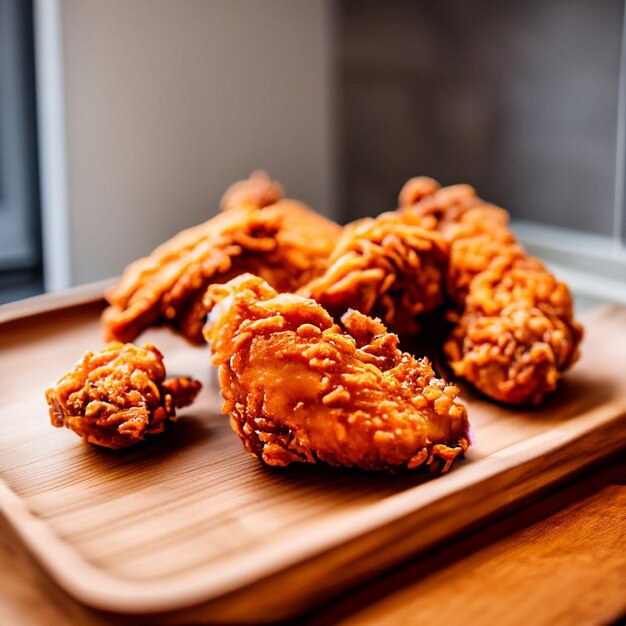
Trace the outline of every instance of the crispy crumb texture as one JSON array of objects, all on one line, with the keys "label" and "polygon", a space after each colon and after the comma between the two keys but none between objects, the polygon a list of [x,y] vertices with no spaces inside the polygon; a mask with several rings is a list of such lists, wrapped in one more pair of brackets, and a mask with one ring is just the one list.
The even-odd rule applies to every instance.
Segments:
[{"label": "crispy crumb texture", "polygon": [[562,372],[577,360],[583,328],[574,320],[572,297],[567,285],[557,280],[539,260],[528,255],[515,239],[508,226],[508,212],[480,199],[470,185],[457,185],[441,189],[433,179],[422,177],[408,181],[399,194],[400,214],[413,221],[417,218],[425,227],[439,232],[450,247],[446,286],[450,319],[455,325],[445,345],[445,352],[456,375],[466,379],[491,398],[510,404],[537,404],[555,388]]},{"label": "crispy crumb texture", "polygon": [[314,299],[327,309],[337,319],[351,307],[365,314],[379,317],[389,326],[399,333],[409,333],[418,331],[417,316],[433,309],[443,302],[443,284],[448,253],[447,244],[439,233],[422,227],[417,219],[414,223],[393,213],[385,213],[375,218],[367,218],[347,225],[341,238],[329,260],[329,266],[325,273],[309,282],[297,293]]},{"label": "crispy crumb texture", "polygon": [[128,266],[118,284],[106,294],[109,305],[102,317],[105,340],[131,341],[144,329],[155,324],[168,323],[193,344],[203,344],[202,329],[206,316],[202,301],[207,287],[213,283],[224,282],[242,273],[251,272],[261,276],[279,291],[293,291],[324,270],[326,261],[341,233],[341,227],[295,201],[282,198],[282,189],[264,174],[256,173],[248,180],[237,183],[227,191],[222,202],[223,212],[204,223],[181,232],[154,250],[150,256],[138,260]]},{"label": "crispy crumb texture", "polygon": [[259,276],[278,292],[293,293],[316,300],[337,322],[349,308],[380,319],[393,331],[404,335],[433,331],[423,314],[442,308],[453,329],[449,335],[440,339],[452,370],[490,398],[509,404],[537,404],[556,387],[563,372],[577,360],[583,331],[574,318],[571,292],[539,260],[528,255],[510,231],[507,211],[481,200],[470,185],[457,185],[441,188],[435,180],[425,177],[410,179],[400,191],[399,209],[341,227],[294,201],[284,199],[282,187],[263,172],[254,172],[249,179],[232,184],[222,198],[222,213],[203,224],[181,232],[150,255],[131,264],[107,297],[110,305],[102,315],[106,340],[130,341],[148,326],[167,322],[193,344],[204,342],[202,329],[206,319],[205,293],[212,284],[221,284],[248,272]]},{"label": "crispy crumb texture", "polygon": [[345,313],[339,326],[324,308],[312,300],[292,294],[279,294],[259,277],[243,275],[224,285],[212,285],[207,294],[207,307],[213,310],[205,330],[219,374],[224,402],[223,409],[247,450],[269,465],[284,466],[295,462],[314,463],[320,461],[337,466],[358,467],[365,470],[396,470],[430,466],[432,470],[446,471],[457,457],[465,453],[469,445],[469,428],[466,409],[458,397],[458,388],[436,377],[428,360],[416,358],[399,350],[397,336],[388,332],[381,322],[353,310]]},{"label": "crispy crumb texture", "polygon": [[70,428],[87,442],[109,448],[123,448],[142,441],[148,436],[163,432],[166,423],[176,420],[175,408],[191,404],[202,386],[198,381],[185,377],[166,380],[162,354],[153,346],[148,344],[141,348],[129,344],[113,343],[98,353],[88,352],[75,367],[46,392],[52,426]]}]

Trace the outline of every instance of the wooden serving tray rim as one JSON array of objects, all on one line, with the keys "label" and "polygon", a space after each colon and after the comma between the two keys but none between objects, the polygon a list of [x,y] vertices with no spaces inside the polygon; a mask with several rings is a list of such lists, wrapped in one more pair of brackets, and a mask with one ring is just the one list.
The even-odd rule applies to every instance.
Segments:
[{"label": "wooden serving tray rim", "polygon": [[[0,508],[24,542],[56,580],[72,595],[87,604],[100,609],[142,613],[174,610],[216,598],[244,585],[276,572],[411,515],[419,505],[423,512],[430,505],[456,495],[459,485],[467,486],[484,483],[485,488],[493,478],[501,478],[506,472],[518,469],[537,456],[553,454],[591,433],[601,420],[599,415],[582,433],[570,427],[558,429],[560,437],[556,446],[553,437],[555,431],[544,433],[469,464],[459,471],[437,478],[438,488],[437,493],[429,493],[433,481],[417,485],[369,506],[366,517],[361,513],[347,513],[329,523],[323,523],[316,534],[312,534],[295,544],[288,539],[255,549],[253,559],[248,552],[213,563],[173,579],[150,581],[135,581],[119,579],[103,572],[78,556],[69,545],[55,535],[42,520],[36,518],[17,495],[1,480],[0,485]],[[605,454],[617,450],[626,443],[626,435],[609,441]],[[622,432],[626,424],[626,410],[620,417]],[[620,424],[615,424],[613,431],[619,432]],[[595,460],[591,456],[584,464]]]},{"label": "wooden serving tray rim", "polygon": [[[476,508],[475,522],[484,517],[484,508],[488,502],[502,495],[490,492],[489,484],[520,485],[517,498],[534,490],[523,487],[533,478],[522,471],[526,465],[540,457],[554,460],[543,469],[552,472],[552,483],[566,474],[626,445],[626,407],[607,422],[608,408],[601,405],[585,415],[573,418],[564,424],[465,465],[433,481],[421,483],[369,505],[365,516],[362,511],[347,511],[332,519],[310,523],[312,533],[300,534],[296,542],[287,536],[276,542],[259,546],[250,552],[223,558],[173,578],[139,581],[117,578],[100,570],[84,559],[29,510],[25,503],[0,478],[0,509],[25,544],[61,586],[83,603],[104,610],[131,613],[145,613],[176,610],[214,599],[336,548],[364,538],[375,531],[418,513],[421,517],[429,515],[429,510],[445,507],[448,500],[460,499],[459,487],[483,484],[486,503],[473,502],[465,503]],[[104,283],[96,283],[61,294],[43,295],[18,304],[0,306],[0,324],[30,316],[88,303],[102,298]],[[559,465],[559,451],[587,439],[605,443],[601,450],[598,444],[566,468]],[[617,305],[605,305],[591,313],[599,314]]]},{"label": "wooden serving tray rim", "polygon": [[102,300],[107,289],[115,284],[117,279],[111,278],[75,287],[59,292],[47,293],[0,305],[0,325],[12,321],[85,304]]}]

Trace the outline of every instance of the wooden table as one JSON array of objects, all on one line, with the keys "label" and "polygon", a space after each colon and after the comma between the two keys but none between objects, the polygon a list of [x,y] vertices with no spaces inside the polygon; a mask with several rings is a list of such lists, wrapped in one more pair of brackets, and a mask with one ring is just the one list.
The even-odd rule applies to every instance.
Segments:
[{"label": "wooden table", "polygon": [[[613,624],[626,617],[626,458],[623,452],[503,518],[481,527],[438,550],[414,560],[302,616],[298,623],[319,624],[337,623],[364,624],[434,624],[439,623],[564,625]],[[0,624],[33,625],[105,624],[120,623],[114,618],[82,607],[55,585],[22,549],[10,528],[2,521],[0,528]]]},{"label": "wooden table", "polygon": [[[623,437],[624,345],[605,339],[611,336],[610,323],[622,330],[624,311],[608,311],[587,328],[590,348],[569,381],[565,393],[576,401],[576,391],[586,394],[584,403],[573,402],[574,426],[582,420],[600,419],[593,413],[613,399],[605,418],[612,429],[593,431],[595,436],[572,440],[586,445],[568,445],[569,455],[551,458],[550,480],[545,480],[546,468],[534,475],[523,462],[513,467],[517,471],[507,474],[506,490],[487,484],[472,502],[479,508],[499,494],[498,507],[491,507],[440,537],[455,537],[391,571],[383,571],[381,552],[388,549],[403,556],[407,537],[413,544],[426,536],[424,525],[415,522],[415,508],[408,517],[412,529],[375,544],[360,560],[349,559],[354,544],[339,544],[345,561],[329,561],[333,567],[324,568],[322,591],[338,589],[338,582],[359,571],[353,564],[369,563],[367,583],[324,601],[308,577],[297,574],[303,570],[286,570],[281,584],[272,588],[272,593],[249,594],[247,607],[256,612],[260,602],[276,598],[275,589],[287,596],[288,585],[314,590],[310,595],[320,603],[299,617],[298,623],[387,623],[540,624],[609,624],[626,616],[626,451]],[[18,624],[146,624],[156,620],[114,616],[86,608],[61,589],[35,562],[7,522],[0,516],[0,626]],[[98,334],[98,294],[84,305],[44,318],[33,318],[14,324],[6,334],[4,381],[4,409],[14,434],[22,434],[24,423],[14,421],[14,415],[37,416],[41,406],[22,411],[15,402],[32,396],[15,393],[24,380],[20,368],[25,363],[35,363],[31,376],[38,382],[24,392],[37,394],[47,383],[52,364],[40,362],[41,342],[53,339],[56,344],[47,352],[64,361],[92,345]],[[507,436],[516,435],[501,446],[481,451],[484,458],[512,444],[516,454],[546,451],[545,442],[532,437],[544,432],[556,434],[559,443],[565,441],[571,416],[555,421],[555,405],[547,405],[530,420],[515,415],[492,421]],[[195,470],[201,468],[193,459],[224,455],[223,445],[233,446],[231,457],[239,464],[250,463],[219,413],[217,395],[203,413],[202,424],[212,419],[213,438],[199,439],[195,430],[186,430],[198,446],[180,457]],[[2,461],[9,461],[15,450],[27,456],[16,467],[32,468],[32,459],[47,460],[37,445],[50,432],[46,421],[33,420],[30,431],[12,447],[9,427],[4,432]],[[206,354],[192,355],[186,345],[184,350],[162,329],[153,329],[157,345],[163,345],[174,368],[183,359],[186,373],[197,355],[198,376],[206,374]],[[234,613],[226,609],[243,606],[224,594],[216,604],[158,617],[161,623],[205,623],[220,602],[222,616]],[[63,437],[72,433],[62,432],[47,440],[43,452],[62,451],[65,475],[78,476],[69,460],[81,457],[79,446],[66,447]],[[256,465],[238,478],[266,507],[270,501],[262,490],[268,478]],[[48,489],[62,472],[54,462],[33,468],[36,479],[44,477],[43,504],[50,504],[58,496]],[[162,500],[153,496],[163,485],[163,472],[148,485],[146,510],[151,517]],[[443,517],[431,516],[438,524],[443,519],[447,525],[468,513],[469,507],[456,502]],[[483,418],[482,435],[487,432],[486,414],[503,410],[491,404],[475,411],[475,419]],[[571,474],[583,464],[572,464],[572,459],[589,461],[604,456],[602,464]],[[102,469],[105,458],[95,454],[85,460],[88,466]],[[323,492],[341,505],[345,492],[329,490],[325,482]],[[98,531],[111,533],[111,527],[97,508]],[[158,460],[161,471],[168,456],[159,457],[159,444],[145,455]],[[39,328],[40,337],[27,342],[32,354],[23,356],[24,340]],[[94,473],[99,504],[110,501]],[[118,552],[125,550],[119,533],[110,540]],[[443,480],[414,487],[422,490],[447,484]],[[21,352],[17,361],[11,361],[7,344]],[[154,562],[161,558],[150,543],[147,553]],[[476,527],[468,527],[471,521],[498,514]],[[464,469],[480,468],[480,453]],[[46,310],[58,308],[53,297],[46,297]],[[532,489],[521,489],[524,484],[541,475],[543,482],[534,481]],[[202,532],[197,546],[213,545]],[[271,489],[283,489],[306,485],[277,484]],[[184,419],[175,432],[185,439]],[[361,519],[369,513],[367,500],[360,510]],[[82,502],[83,489],[79,484],[75,502]],[[617,356],[607,377],[607,359]],[[482,441],[494,444],[494,429]],[[553,481],[567,475],[567,482],[555,487]],[[268,617],[259,611],[252,616],[255,622]],[[41,535],[43,545],[50,549],[49,535]],[[297,595],[292,595],[293,606],[303,606]],[[245,528],[257,530],[258,517]],[[300,511],[302,500],[295,499],[291,505]],[[99,546],[101,534],[93,533],[94,545]],[[55,564],[66,563],[57,550]],[[291,608],[283,597],[277,606]],[[202,426],[190,417],[186,425]],[[562,471],[564,459],[568,460],[568,471]],[[63,518],[62,530],[67,531],[67,518]],[[421,549],[434,545],[436,536]],[[534,492],[534,501],[522,500]],[[224,444],[217,435],[225,430]],[[150,464],[143,479],[151,476]],[[523,426],[531,431],[517,432]],[[122,509],[122,520],[129,509]],[[519,507],[511,512],[512,502]]]}]

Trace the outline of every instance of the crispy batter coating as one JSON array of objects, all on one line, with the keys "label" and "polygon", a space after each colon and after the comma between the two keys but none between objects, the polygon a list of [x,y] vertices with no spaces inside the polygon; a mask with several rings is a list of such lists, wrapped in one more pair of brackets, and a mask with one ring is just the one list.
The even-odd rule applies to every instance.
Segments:
[{"label": "crispy batter coating", "polygon": [[192,343],[203,343],[202,330],[206,315],[202,302],[206,288],[212,283],[225,281],[244,272],[252,272],[262,277],[280,291],[293,291],[321,271],[341,232],[341,227],[292,200],[281,200],[262,209],[251,205],[233,207],[202,224],[184,231],[159,247],[148,257],[138,260],[127,267],[119,283],[107,293],[108,306],[103,315],[105,340],[130,341],[149,325],[168,322]]},{"label": "crispy batter coating", "polygon": [[466,379],[487,395],[499,401],[515,404],[540,403],[546,393],[555,389],[561,372],[573,364],[578,357],[578,348],[582,335],[582,327],[573,319],[573,301],[568,287],[553,276],[539,260],[528,255],[509,230],[507,212],[480,199],[468,184],[442,188],[432,179],[421,177],[407,182],[400,193],[400,213],[422,220],[425,227],[434,228],[443,235],[450,249],[446,286],[447,296],[451,304],[450,317],[456,324],[445,346],[445,352],[456,375]]},{"label": "crispy batter coating", "polygon": [[400,216],[394,213],[385,213],[375,218],[362,219],[346,226],[343,235],[330,258],[327,271],[300,289],[299,294],[316,300],[337,319],[349,308],[380,317],[392,329],[401,333],[415,332],[418,328],[416,318],[418,314],[431,310],[443,302],[443,283],[448,253],[447,245],[439,233],[423,228],[418,221],[410,223],[410,215]]},{"label": "crispy batter coating", "polygon": [[46,391],[52,426],[69,428],[88,442],[108,448],[123,448],[144,440],[147,436],[163,432],[166,423],[176,420],[175,407],[183,407],[192,403],[200,389],[201,385],[198,381],[188,378],[165,379],[166,374],[162,354],[154,346],[147,344],[142,349],[130,344],[113,343],[98,353],[88,352],[81,361],[54,386]]},{"label": "crispy batter coating", "polygon": [[260,170],[252,173],[248,179],[236,182],[227,189],[220,202],[220,209],[224,211],[243,206],[250,206],[258,209],[275,204],[284,197],[284,191],[280,183],[271,180],[266,172]]},{"label": "crispy batter coating", "polygon": [[315,301],[291,294],[279,294],[259,277],[244,274],[224,285],[213,285],[207,293],[207,306],[213,309],[205,330],[219,374],[224,402],[223,409],[247,450],[269,465],[284,466],[294,462],[313,463],[320,461],[337,466],[357,467],[366,470],[391,470],[424,466],[446,471],[457,456],[465,453],[469,445],[469,428],[466,409],[458,398],[458,388],[436,377],[427,359],[418,359],[398,349],[398,336],[389,333],[381,322],[351,310],[344,315],[339,326],[325,309]]}]

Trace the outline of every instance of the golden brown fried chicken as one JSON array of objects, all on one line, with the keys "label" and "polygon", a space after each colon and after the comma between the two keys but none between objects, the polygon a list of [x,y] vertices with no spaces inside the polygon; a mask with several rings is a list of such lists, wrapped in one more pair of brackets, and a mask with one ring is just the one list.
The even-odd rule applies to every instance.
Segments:
[{"label": "golden brown fried chicken", "polygon": [[130,344],[113,343],[98,353],[88,352],[75,367],[46,392],[52,426],[69,428],[88,442],[108,448],[123,448],[144,440],[147,436],[163,432],[166,423],[176,420],[175,408],[192,404],[202,385],[197,381],[189,378],[164,379],[166,374],[162,355],[154,346],[147,344],[142,349]]},{"label": "golden brown fried chicken", "polygon": [[566,285],[555,278],[538,259],[529,256],[517,242],[509,229],[507,212],[481,200],[472,187],[465,185],[442,188],[432,179],[421,177],[408,181],[400,193],[400,213],[420,220],[424,226],[439,231],[449,246],[450,252],[446,282],[447,297],[451,305],[450,317],[456,324],[444,348],[455,374],[466,379],[487,395],[499,401],[516,404],[539,403],[547,393],[555,389],[561,372],[573,364],[578,357],[578,348],[582,335],[582,327],[574,320],[572,297]]},{"label": "golden brown fried chicken", "polygon": [[248,179],[236,182],[227,189],[220,202],[220,209],[224,211],[245,206],[250,206],[258,209],[275,204],[284,197],[284,192],[282,186],[276,181],[272,181],[269,177],[266,172],[260,170],[252,173]]},{"label": "golden brown fried chicken", "polygon": [[416,358],[399,350],[397,336],[389,333],[381,322],[351,310],[342,317],[342,327],[336,324],[328,312],[315,301],[291,294],[279,294],[260,278],[245,274],[223,285],[213,285],[207,293],[207,308],[214,307],[204,332],[212,350],[214,364],[219,365],[219,377],[224,401],[223,409],[247,450],[269,465],[284,466],[294,462],[314,463],[320,461],[337,466],[358,467],[365,470],[411,469],[423,466],[446,471],[456,457],[466,452],[469,444],[469,428],[465,406],[459,401],[457,388],[436,377],[428,360]]},{"label": "golden brown fried chicken", "polygon": [[106,340],[132,341],[145,327],[167,321],[192,343],[202,343],[202,328],[206,315],[201,301],[209,284],[226,281],[244,272],[251,272],[261,276],[280,291],[293,291],[323,270],[325,262],[341,232],[341,227],[292,200],[280,200],[262,210],[249,204],[231,208],[202,224],[184,231],[159,247],[149,256],[135,262],[127,267],[119,283],[107,293],[108,307],[102,316]]},{"label": "golden brown fried chicken", "polygon": [[400,216],[393,213],[386,213],[374,218],[368,218],[346,225],[343,234],[329,260],[329,266],[323,275],[315,278],[299,290],[300,295],[313,298],[323,306],[337,319],[349,308],[381,317],[385,323],[395,331],[402,333],[415,332],[417,328],[416,319],[418,314],[431,310],[443,302],[443,282],[448,253],[446,244],[439,233],[421,227],[418,221],[410,223],[410,216]]}]

